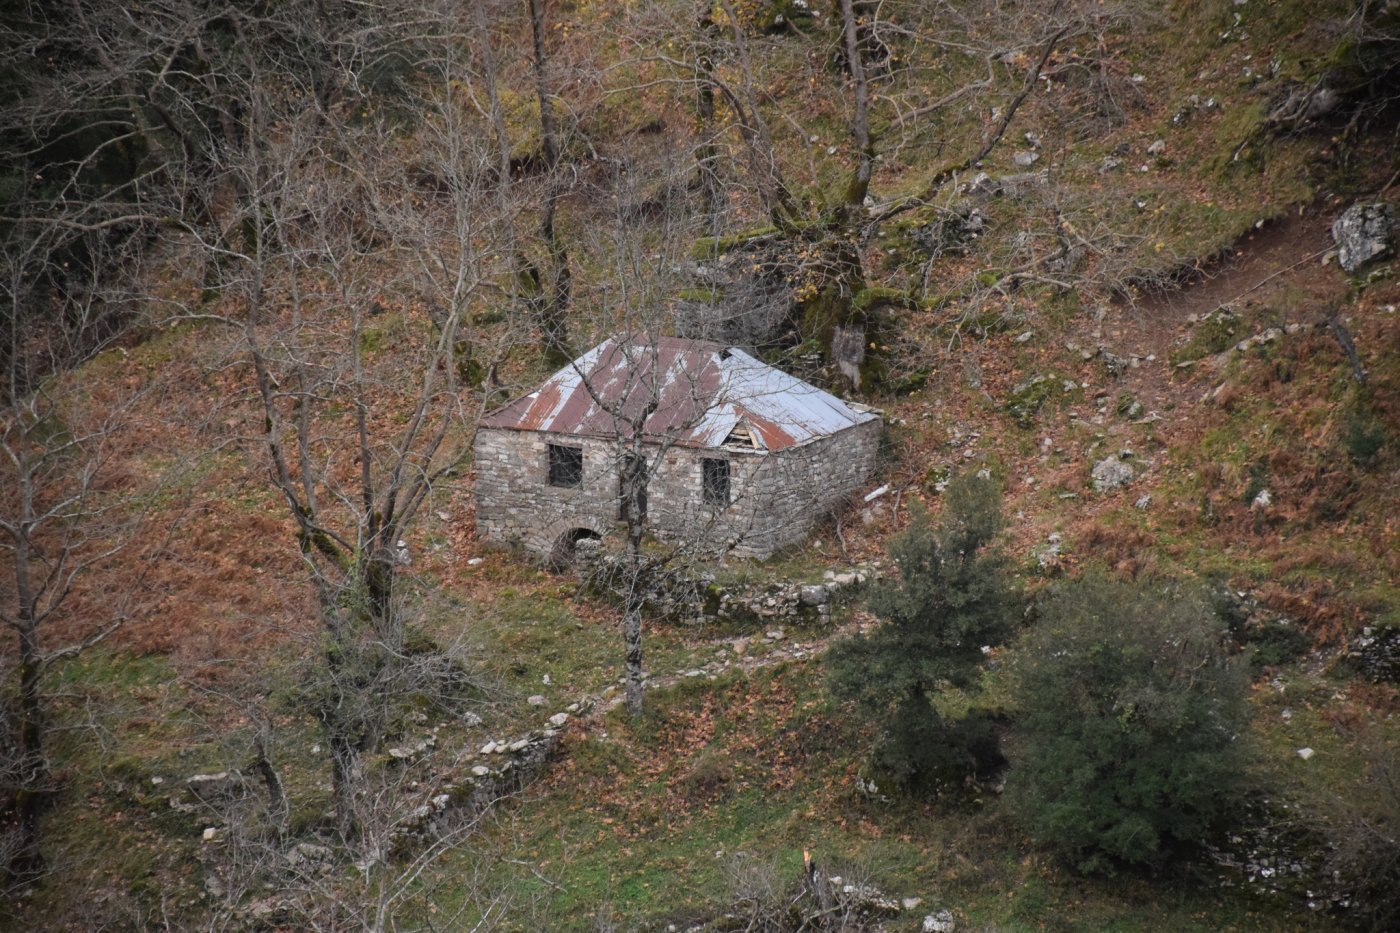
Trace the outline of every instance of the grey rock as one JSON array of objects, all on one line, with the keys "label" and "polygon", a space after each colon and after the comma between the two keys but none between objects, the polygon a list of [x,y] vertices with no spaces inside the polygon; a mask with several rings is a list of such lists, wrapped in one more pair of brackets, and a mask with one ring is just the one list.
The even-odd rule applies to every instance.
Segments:
[{"label": "grey rock", "polygon": [[805,585],[800,588],[799,600],[805,605],[816,606],[824,604],[829,601],[830,595],[829,587],[822,585]]},{"label": "grey rock", "polygon": [[923,933],[952,933],[956,928],[956,924],[950,910],[944,909],[932,914],[926,915],[923,920],[922,929]]},{"label": "grey rock", "polygon": [[1001,193],[1001,185],[986,172],[980,172],[968,183],[968,189],[971,193],[994,195]]},{"label": "grey rock", "polygon": [[1039,153],[1028,151],[1016,152],[1013,158],[1013,163],[1019,167],[1028,168],[1036,163],[1040,158]]},{"label": "grey rock", "polygon": [[1339,248],[1338,262],[1347,273],[1356,272],[1371,261],[1393,255],[1394,249],[1394,211],[1390,206],[1382,203],[1351,205],[1332,225],[1332,235]]},{"label": "grey rock", "polygon": [[1092,469],[1091,475],[1095,491],[1102,493],[1116,491],[1131,482],[1135,474],[1133,468],[1120,460],[1117,456],[1110,456],[1096,463]]},{"label": "grey rock", "polygon": [[1153,142],[1147,149],[1147,154],[1155,156],[1164,154],[1167,148],[1164,140],[1158,139]]}]

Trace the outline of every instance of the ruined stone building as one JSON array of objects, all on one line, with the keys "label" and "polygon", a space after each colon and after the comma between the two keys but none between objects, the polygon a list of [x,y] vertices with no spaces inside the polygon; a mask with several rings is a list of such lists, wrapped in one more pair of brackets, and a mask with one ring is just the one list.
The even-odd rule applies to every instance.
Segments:
[{"label": "ruined stone building", "polygon": [[[622,527],[622,465],[646,470],[644,509],[647,531],[662,540],[681,541],[709,550],[762,558],[803,539],[814,522],[865,484],[874,470],[882,424],[874,410],[846,401],[768,365],[741,350],[716,343],[675,338],[612,337],[549,377],[538,389],[485,416],[475,438],[476,518],[478,535],[502,543],[514,542],[539,555],[565,559],[580,538],[603,538]],[[634,444],[632,425],[641,425],[641,446]]]}]

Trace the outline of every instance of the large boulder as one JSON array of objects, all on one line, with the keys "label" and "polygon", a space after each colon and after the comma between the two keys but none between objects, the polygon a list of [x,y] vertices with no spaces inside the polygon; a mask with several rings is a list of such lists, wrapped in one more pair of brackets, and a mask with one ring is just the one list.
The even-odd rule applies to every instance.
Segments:
[{"label": "large boulder", "polygon": [[1094,488],[1097,492],[1104,493],[1115,491],[1129,483],[1134,478],[1134,471],[1132,467],[1122,461],[1115,455],[1106,458],[1096,463],[1092,469],[1091,474]]},{"label": "large boulder", "polygon": [[1389,205],[1381,203],[1364,204],[1358,203],[1345,210],[1332,226],[1332,235],[1339,249],[1338,258],[1340,266],[1348,273],[1356,272],[1371,261],[1392,255],[1394,250],[1394,211]]}]

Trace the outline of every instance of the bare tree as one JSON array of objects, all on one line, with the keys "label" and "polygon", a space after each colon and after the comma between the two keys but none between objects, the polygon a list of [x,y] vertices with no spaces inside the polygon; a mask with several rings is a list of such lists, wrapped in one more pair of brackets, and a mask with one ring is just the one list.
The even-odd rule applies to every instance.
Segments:
[{"label": "bare tree", "polygon": [[[293,523],[324,633],[316,695],[310,698],[327,740],[340,835],[353,840],[364,827],[358,817],[363,755],[382,741],[390,707],[406,691],[427,689],[405,653],[399,584],[410,530],[441,480],[463,463],[475,403],[463,392],[474,341],[471,319],[484,296],[498,296],[499,239],[510,218],[500,218],[494,146],[468,144],[472,136],[455,89],[466,66],[452,59],[463,31],[455,20],[426,18],[409,44],[398,20],[346,36],[336,58],[353,66],[323,88],[314,69],[248,59],[240,110],[242,144],[220,150],[216,176],[224,189],[241,193],[219,221],[224,234],[200,241],[219,271],[220,306],[200,313],[238,327],[250,378],[263,461]],[[384,120],[346,121],[343,112],[369,113],[381,104],[364,72],[387,50],[412,55],[434,79],[419,86],[412,104],[428,117],[417,135]]]},{"label": "bare tree", "polygon": [[50,729],[44,681],[55,667],[107,639],[126,621],[132,586],[115,591],[104,617],[76,619],[68,612],[74,591],[131,544],[140,519],[135,490],[124,493],[111,488],[110,463],[136,392],[118,392],[106,409],[82,403],[83,389],[70,371],[121,333],[119,301],[109,306],[101,278],[105,257],[93,257],[83,270],[56,269],[51,261],[78,237],[70,226],[48,223],[63,212],[45,213],[45,223],[13,222],[4,230],[0,290],[6,344],[4,382],[0,389],[0,551],[5,563],[0,584],[0,620],[18,650],[0,666],[6,680],[3,742],[9,747],[1,777],[0,828],[6,871],[15,878],[30,879],[43,869],[39,818],[58,788],[49,759],[46,738]]},{"label": "bare tree", "polygon": [[537,315],[545,344],[546,362],[559,363],[569,358],[566,317],[571,299],[572,273],[567,250],[557,228],[557,211],[563,193],[564,179],[560,171],[560,139],[550,87],[546,41],[547,23],[544,0],[528,0],[533,53],[533,77],[539,113],[542,165],[546,180],[540,219],[540,235],[549,255],[549,269],[545,274],[522,254],[520,258],[520,275],[525,293],[537,309]]}]

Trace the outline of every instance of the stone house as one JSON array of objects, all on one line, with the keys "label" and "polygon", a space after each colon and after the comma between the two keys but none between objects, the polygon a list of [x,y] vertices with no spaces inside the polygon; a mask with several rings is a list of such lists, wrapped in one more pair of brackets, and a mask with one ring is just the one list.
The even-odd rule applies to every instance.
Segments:
[{"label": "stone house", "polygon": [[[477,534],[482,538],[519,544],[539,555],[565,561],[581,538],[603,538],[622,525],[622,465],[646,470],[645,500],[641,503],[648,532],[663,540],[684,541],[706,550],[763,558],[803,540],[813,523],[867,483],[875,467],[883,421],[875,411],[839,398],[772,367],[741,350],[706,341],[635,336],[610,338],[549,377],[538,389],[485,416],[474,441]],[[641,425],[640,444],[633,436],[633,425]]]}]

